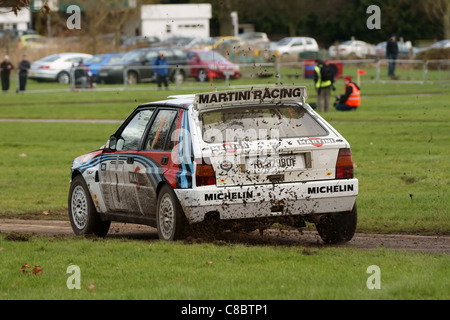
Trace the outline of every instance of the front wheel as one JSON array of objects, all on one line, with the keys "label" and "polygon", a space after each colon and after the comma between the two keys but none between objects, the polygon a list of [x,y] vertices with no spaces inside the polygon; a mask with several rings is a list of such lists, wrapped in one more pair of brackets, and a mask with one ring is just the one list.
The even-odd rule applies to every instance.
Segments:
[{"label": "front wheel", "polygon": [[355,204],[352,210],[347,212],[342,212],[325,214],[321,216],[319,222],[316,223],[316,228],[320,236],[324,242],[333,244],[347,242],[351,240],[354,236],[357,224],[357,209]]},{"label": "front wheel", "polygon": [[73,179],[70,187],[68,203],[69,215],[72,228],[76,235],[83,235],[94,234],[100,237],[105,237],[108,232],[110,225],[110,221],[102,221],[97,211],[96,210],[92,200],[87,186],[82,176],[78,175]]},{"label": "front wheel", "polygon": [[168,185],[164,185],[161,189],[158,195],[157,208],[157,215],[156,219],[158,235],[161,240],[171,241],[183,238],[186,225],[186,219],[183,211],[178,199],[172,189]]}]

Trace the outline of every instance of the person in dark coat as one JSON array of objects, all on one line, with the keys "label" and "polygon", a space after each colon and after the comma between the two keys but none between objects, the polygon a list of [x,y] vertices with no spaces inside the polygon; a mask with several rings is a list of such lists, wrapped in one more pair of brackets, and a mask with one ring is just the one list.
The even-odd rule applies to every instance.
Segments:
[{"label": "person in dark coat", "polygon": [[19,68],[19,91],[24,92],[26,88],[26,85],[28,76],[28,72],[31,66],[30,62],[26,59],[26,55],[24,54],[22,59],[19,63],[18,70]]},{"label": "person in dark coat", "polygon": [[155,76],[157,77],[157,81],[158,89],[161,89],[163,83],[166,89],[168,89],[168,62],[165,56],[165,55],[164,51],[160,51],[158,57],[155,58],[153,63],[154,69]]},{"label": "person in dark coat", "polygon": [[398,55],[399,47],[398,49],[398,44],[396,40],[396,36],[394,33],[389,40],[387,42],[386,47],[386,51],[387,59],[389,59],[388,74],[391,77],[395,77],[395,73],[396,61]]},{"label": "person in dark coat", "polygon": [[10,84],[10,74],[14,67],[9,60],[9,56],[5,56],[3,61],[0,65],[0,70],[1,68],[0,74],[2,85],[2,89],[5,93],[9,90]]}]

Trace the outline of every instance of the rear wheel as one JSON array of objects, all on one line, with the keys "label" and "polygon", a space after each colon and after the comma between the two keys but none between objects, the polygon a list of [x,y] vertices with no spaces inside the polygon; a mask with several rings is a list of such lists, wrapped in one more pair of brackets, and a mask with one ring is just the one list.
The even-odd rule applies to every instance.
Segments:
[{"label": "rear wheel", "polygon": [[321,216],[319,222],[316,223],[316,228],[320,236],[324,242],[329,243],[341,243],[350,241],[354,236],[357,224],[357,209],[355,204],[352,210],[348,212],[342,212],[325,214]]},{"label": "rear wheel", "polygon": [[171,241],[183,238],[186,226],[186,219],[183,211],[178,199],[170,186],[164,185],[161,189],[158,195],[157,210],[157,225],[158,235],[161,240]]},{"label": "rear wheel", "polygon": [[80,174],[73,179],[70,187],[68,203],[70,221],[73,230],[76,235],[81,235],[94,234],[100,237],[105,237],[108,232],[110,225],[110,221],[102,221],[99,214],[96,210],[90,195],[87,185]]},{"label": "rear wheel", "polygon": [[139,81],[139,79],[137,73],[133,71],[131,71],[128,73],[128,77],[127,82],[129,85],[137,84]]},{"label": "rear wheel", "polygon": [[57,76],[57,82],[61,84],[69,84],[70,82],[70,75],[66,72],[60,72]]}]

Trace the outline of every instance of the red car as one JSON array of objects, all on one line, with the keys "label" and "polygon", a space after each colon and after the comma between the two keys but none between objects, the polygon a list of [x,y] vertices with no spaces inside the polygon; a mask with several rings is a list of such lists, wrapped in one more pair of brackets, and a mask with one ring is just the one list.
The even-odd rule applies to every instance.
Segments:
[{"label": "red car", "polygon": [[240,71],[239,66],[232,63],[219,53],[214,51],[198,49],[196,50],[187,50],[186,52],[189,60],[189,64],[191,67],[190,73],[190,77],[193,77],[202,82],[210,78],[226,78],[227,72],[230,79],[236,79],[240,77]]}]

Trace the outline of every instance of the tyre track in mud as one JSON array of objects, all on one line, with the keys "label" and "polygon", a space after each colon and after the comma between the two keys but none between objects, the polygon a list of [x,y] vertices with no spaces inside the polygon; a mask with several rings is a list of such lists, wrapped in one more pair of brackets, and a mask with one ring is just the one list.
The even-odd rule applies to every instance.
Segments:
[{"label": "tyre track in mud", "polygon": [[[221,245],[229,244],[288,246],[297,246],[307,248],[325,248],[336,247],[366,249],[386,248],[411,252],[423,252],[445,254],[450,254],[450,236],[442,235],[429,236],[394,234],[372,234],[356,233],[353,239],[348,243],[336,245],[325,244],[315,231],[282,230],[278,229],[269,229],[264,231],[262,235],[257,231],[249,233],[223,232],[212,238],[208,236],[194,238],[189,236],[184,243],[203,243],[208,242]],[[45,220],[32,220],[0,219],[0,233],[9,234],[8,238],[14,241],[14,236],[20,238],[20,234],[52,236],[74,236],[73,232],[69,221]],[[150,241],[157,241],[158,237],[156,229],[148,226],[113,222],[106,238],[120,238]]]}]

